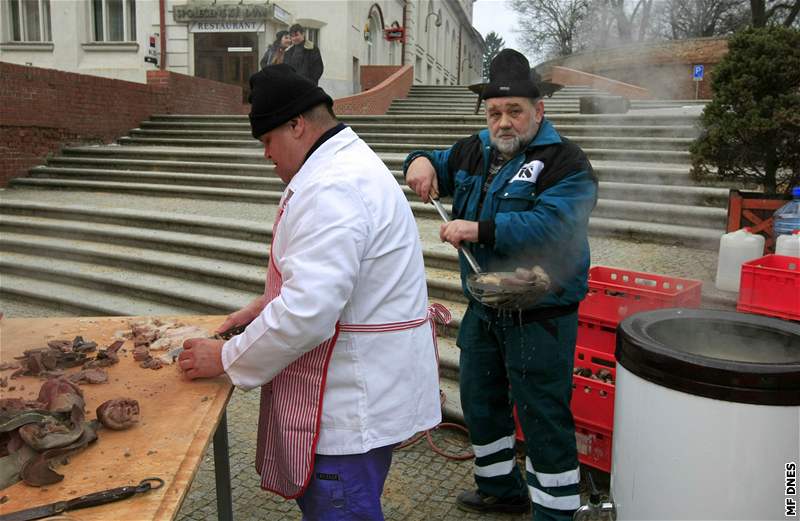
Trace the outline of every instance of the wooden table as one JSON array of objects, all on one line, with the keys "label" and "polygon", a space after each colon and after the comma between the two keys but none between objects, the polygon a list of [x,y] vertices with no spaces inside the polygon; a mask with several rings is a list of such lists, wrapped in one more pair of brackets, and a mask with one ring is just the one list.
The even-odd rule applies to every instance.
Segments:
[{"label": "wooden table", "polygon": [[[57,467],[56,471],[65,476],[61,483],[41,488],[32,487],[20,482],[0,492],[0,497],[7,496],[7,502],[0,505],[0,513],[8,513],[119,486],[138,484],[145,477],[159,477],[166,482],[161,489],[137,495],[132,498],[97,507],[68,512],[67,518],[77,520],[171,520],[175,518],[213,435],[219,519],[232,519],[230,480],[225,409],[232,392],[232,386],[226,377],[193,381],[185,380],[175,364],[157,370],[143,369],[132,358],[132,343],[128,340],[120,353],[120,363],[107,368],[109,383],[81,386],[86,399],[87,419],[94,419],[96,407],[106,399],[125,397],[137,399],[140,405],[140,422],[127,431],[99,430],[97,442],[70,458],[67,465]],[[10,361],[27,349],[43,347],[52,339],[72,339],[77,335],[98,343],[99,348],[111,345],[115,331],[128,329],[127,324],[134,317],[111,317],[89,318],[0,319],[0,361]],[[0,390],[0,397],[21,397],[35,400],[42,382],[37,376],[9,380],[9,386]],[[189,316],[170,318],[211,331],[222,322],[223,317]],[[3,371],[0,375],[8,376],[14,371]]]}]

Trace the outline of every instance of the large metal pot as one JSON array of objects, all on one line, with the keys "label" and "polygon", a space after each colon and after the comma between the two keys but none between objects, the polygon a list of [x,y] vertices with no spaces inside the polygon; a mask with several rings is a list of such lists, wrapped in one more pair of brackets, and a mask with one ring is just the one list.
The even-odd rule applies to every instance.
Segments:
[{"label": "large metal pot", "polygon": [[669,309],[637,314],[620,323],[617,335],[617,369],[611,489],[618,520],[680,519],[784,519],[787,464],[800,462],[800,324],[761,316],[709,310]]}]

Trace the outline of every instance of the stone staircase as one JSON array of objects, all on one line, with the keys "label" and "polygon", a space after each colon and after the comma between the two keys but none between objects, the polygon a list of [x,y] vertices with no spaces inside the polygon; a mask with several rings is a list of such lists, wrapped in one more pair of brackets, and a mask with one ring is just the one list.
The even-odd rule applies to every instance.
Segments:
[{"label": "stone staircase", "polygon": [[[263,290],[271,225],[283,185],[263,157],[259,143],[251,138],[245,116],[154,116],[114,145],[70,147],[0,193],[0,307],[13,317],[13,310],[39,303],[74,315],[146,315],[225,314],[242,306]],[[556,128],[585,148],[600,178],[600,200],[590,222],[593,263],[703,279],[705,305],[730,308],[730,297],[714,291],[709,281],[715,267],[717,241],[724,228],[727,188],[694,185],[689,177],[686,148],[696,132],[693,115],[652,113],[603,116],[560,114],[548,105],[548,113]],[[482,128],[482,117],[465,114],[425,115],[350,116],[343,118],[375,149],[401,182],[401,163],[411,149],[444,147]],[[430,297],[452,309],[455,322],[441,332],[442,385],[448,394],[447,413],[460,418],[457,387],[458,355],[454,340],[466,302],[459,284],[455,250],[438,241],[439,217],[406,188],[422,237]]]},{"label": "stone staircase", "polygon": [[[414,85],[411,89],[407,98],[394,100],[387,114],[417,114],[421,113],[474,114],[477,100],[477,96],[462,86],[436,86]],[[546,106],[548,113],[579,113],[579,100],[580,96],[608,95],[607,92],[597,90],[590,87],[576,86],[566,86],[549,98],[546,98]],[[708,100],[631,100],[631,109],[654,109],[703,104]]]}]

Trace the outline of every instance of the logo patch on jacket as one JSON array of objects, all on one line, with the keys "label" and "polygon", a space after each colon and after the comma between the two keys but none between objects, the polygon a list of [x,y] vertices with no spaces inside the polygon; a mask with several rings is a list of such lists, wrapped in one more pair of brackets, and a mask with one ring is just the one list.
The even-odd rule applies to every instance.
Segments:
[{"label": "logo patch on jacket", "polygon": [[544,163],[539,160],[534,160],[523,165],[517,173],[510,181],[512,183],[516,181],[523,181],[535,184],[539,175],[544,168]]}]

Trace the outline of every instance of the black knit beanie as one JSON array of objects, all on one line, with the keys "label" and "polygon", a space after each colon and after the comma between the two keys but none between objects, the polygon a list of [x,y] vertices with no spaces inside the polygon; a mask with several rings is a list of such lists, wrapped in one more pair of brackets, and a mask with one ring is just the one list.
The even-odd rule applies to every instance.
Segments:
[{"label": "black knit beanie", "polygon": [[528,60],[519,52],[512,49],[504,49],[497,54],[490,64],[489,83],[483,86],[481,99],[486,99],[500,97],[517,97],[538,98],[542,95],[531,75],[531,70]]},{"label": "black knit beanie", "polygon": [[304,77],[296,73],[292,67],[286,64],[278,64],[267,67],[252,75],[249,81],[251,91],[249,99],[251,106],[249,117],[253,136],[258,139],[263,135],[302,113],[315,106],[324,103],[330,107],[334,104],[332,99],[322,88],[317,86]]}]

